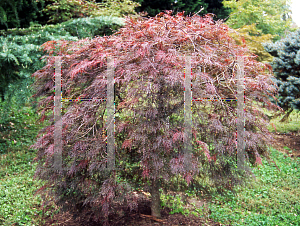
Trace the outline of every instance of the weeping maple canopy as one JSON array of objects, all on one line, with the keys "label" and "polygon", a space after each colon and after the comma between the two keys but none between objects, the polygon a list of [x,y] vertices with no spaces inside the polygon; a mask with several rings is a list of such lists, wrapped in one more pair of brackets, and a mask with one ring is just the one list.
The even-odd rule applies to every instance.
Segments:
[{"label": "weeping maple canopy", "polygon": [[[261,102],[265,102],[268,110],[281,109],[269,101],[268,96],[276,97],[276,86],[271,79],[271,67],[257,61],[247,48],[236,45],[234,40],[228,35],[230,28],[221,21],[213,21],[210,15],[186,17],[181,12],[172,18],[171,11],[167,11],[149,19],[126,17],[126,26],[111,36],[99,37],[72,42],[48,42],[43,45],[46,55],[47,65],[42,69],[34,73],[37,98],[41,96],[46,97],[40,101],[41,118],[48,117],[52,124],[42,130],[42,135],[33,147],[39,150],[36,160],[39,164],[35,176],[47,181],[45,187],[51,190],[65,206],[80,202],[100,208],[108,217],[109,207],[117,198],[124,197],[131,209],[137,206],[137,202],[133,192],[127,186],[130,181],[121,179],[128,171],[128,167],[135,164],[135,169],[130,173],[138,176],[145,186],[152,182],[152,198],[158,192],[159,186],[156,182],[160,180],[168,183],[169,178],[177,174],[182,175],[188,183],[197,175],[207,162],[221,165],[224,170],[226,165],[223,156],[235,156],[236,124],[234,101],[192,101],[193,124],[192,128],[193,136],[192,171],[186,172],[183,166],[183,140],[184,80],[185,56],[191,56],[193,98],[236,98],[236,60],[238,56],[244,57],[245,89],[245,123],[246,151],[256,159],[256,163],[260,163],[260,154],[266,153],[266,146],[272,142],[272,137],[267,128],[264,114],[251,105],[256,98]],[[116,166],[123,171],[115,170],[108,174],[100,170],[106,163],[106,137],[102,135],[104,127],[106,102],[87,102],[63,103],[63,154],[65,171],[59,173],[51,171],[50,163],[54,152],[53,130],[54,130],[53,116],[45,114],[53,110],[54,66],[54,54],[62,56],[62,96],[70,98],[90,98],[105,99],[107,88],[106,70],[108,57],[114,57],[115,93],[115,140]],[[152,214],[159,217],[159,212],[155,210],[157,202],[152,200]],[[94,211],[100,219],[101,212]],[[76,192],[70,196],[70,191]]]}]

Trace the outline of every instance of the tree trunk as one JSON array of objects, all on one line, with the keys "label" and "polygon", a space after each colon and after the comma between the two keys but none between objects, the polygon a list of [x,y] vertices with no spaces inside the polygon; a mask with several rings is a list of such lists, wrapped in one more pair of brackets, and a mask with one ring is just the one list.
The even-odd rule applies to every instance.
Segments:
[{"label": "tree trunk", "polygon": [[293,109],[291,109],[287,112],[286,116],[285,114],[284,117],[279,121],[282,122],[286,122],[290,114],[292,113]]},{"label": "tree trunk", "polygon": [[3,91],[0,91],[0,95],[1,93],[0,98],[2,102],[6,99],[4,99],[5,97],[5,96]]},{"label": "tree trunk", "polygon": [[158,179],[154,180],[152,178],[151,193],[151,214],[152,216],[157,218],[161,218],[160,207],[160,196],[159,185],[159,181]]},{"label": "tree trunk", "polygon": [[271,120],[272,119],[276,118],[282,115],[282,112],[278,112],[280,113],[275,113],[275,114],[271,116]]}]

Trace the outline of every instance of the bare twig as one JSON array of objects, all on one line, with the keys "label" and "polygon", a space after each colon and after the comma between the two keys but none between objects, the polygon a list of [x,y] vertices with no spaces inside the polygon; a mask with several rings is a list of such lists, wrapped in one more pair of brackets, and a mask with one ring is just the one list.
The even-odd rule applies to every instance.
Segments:
[{"label": "bare twig", "polygon": [[201,6],[201,9],[196,13],[193,15],[198,15],[199,17],[199,14],[197,14],[204,10],[204,7]]}]

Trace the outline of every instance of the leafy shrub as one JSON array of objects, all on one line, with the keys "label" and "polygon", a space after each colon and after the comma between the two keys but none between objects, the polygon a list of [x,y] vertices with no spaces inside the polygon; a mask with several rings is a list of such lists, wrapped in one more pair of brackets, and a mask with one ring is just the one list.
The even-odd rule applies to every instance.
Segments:
[{"label": "leafy shrub", "polygon": [[226,23],[231,27],[235,29],[241,28],[247,25],[252,25],[264,35],[270,34],[276,36],[273,36],[273,40],[280,39],[284,34],[286,30],[293,30],[292,26],[291,28],[292,20],[288,15],[292,12],[286,0],[277,0],[276,3],[272,0],[271,1],[259,0],[235,1],[237,0],[224,0],[223,3],[225,7],[231,9],[231,14]]},{"label": "leafy shrub", "polygon": [[103,1],[106,3],[96,3],[95,0],[51,0],[54,2],[52,5],[48,5],[43,11],[50,16],[50,20],[47,22],[59,23],[70,20],[70,19],[86,17],[93,16],[91,17],[108,16],[122,17],[123,14],[127,15],[130,14],[137,14],[134,10],[135,7],[140,6],[140,4],[129,0],[115,1],[117,0],[109,0]]},{"label": "leafy shrub", "polygon": [[257,60],[264,63],[268,63],[272,61],[273,57],[267,52],[266,52],[264,48],[263,43],[271,42],[271,41],[274,36],[275,35],[268,34],[264,34],[264,35],[256,28],[255,24],[251,24],[253,25],[246,25],[240,28],[236,29],[234,33],[231,34],[234,39],[236,40],[237,44],[244,46],[247,46],[251,52],[258,56],[256,59]]},{"label": "leafy shrub", "polygon": [[[106,73],[108,57],[115,57],[115,105],[118,112],[115,122],[116,131],[123,132],[122,136],[116,137],[116,148],[117,166],[129,160],[128,153],[133,152],[135,166],[139,169],[131,172],[138,173],[145,188],[151,191],[152,201],[151,208],[153,216],[160,217],[160,196],[159,189],[162,183],[167,183],[172,176],[180,174],[188,184],[196,177],[201,167],[211,163],[216,170],[215,177],[219,180],[218,172],[234,173],[235,165],[233,159],[236,155],[235,145],[236,131],[235,105],[231,102],[214,101],[193,103],[193,155],[191,163],[192,170],[187,172],[184,167],[183,148],[184,88],[182,71],[185,63],[185,55],[193,55],[192,66],[200,65],[206,70],[198,71],[193,70],[193,94],[198,97],[207,97],[235,98],[235,83],[224,83],[230,80],[236,75],[236,56],[244,56],[245,68],[245,77],[246,109],[245,113],[246,147],[248,154],[252,153],[255,163],[260,163],[260,154],[267,154],[266,144],[272,142],[265,123],[257,122],[262,113],[252,108],[251,104],[255,97],[260,97],[267,103],[270,109],[277,109],[265,96],[277,91],[272,86],[271,74],[267,66],[254,60],[248,49],[238,46],[228,35],[229,28],[220,21],[214,22],[211,16],[200,17],[195,15],[191,17],[183,17],[183,13],[179,13],[174,17],[170,16],[171,10],[147,20],[146,18],[126,18],[127,25],[111,36],[80,40],[65,48],[56,49],[51,41],[43,45],[48,54],[48,65],[35,73],[37,91],[35,96],[45,96],[39,106],[49,106],[49,109],[41,108],[41,116],[53,110],[53,93],[54,83],[53,79],[54,55],[62,57],[63,95],[72,98],[106,98]],[[122,165],[121,171],[113,170],[103,170],[106,166],[106,141],[102,134],[106,120],[106,102],[79,102],[63,104],[63,131],[62,138],[65,142],[63,149],[63,170],[58,172],[52,168],[54,149],[54,142],[53,138],[54,124],[44,129],[45,133],[33,147],[39,150],[37,158],[39,165],[36,172],[38,178],[45,180],[47,184],[41,191],[49,191],[59,204],[69,209],[75,209],[79,206],[90,205],[93,209],[96,218],[99,222],[109,215],[110,209],[118,201],[125,201],[132,210],[137,204],[130,186],[119,179],[122,171],[126,171],[126,163]],[[225,82],[220,81],[220,76],[224,76]],[[202,83],[195,79],[205,79]]]}]

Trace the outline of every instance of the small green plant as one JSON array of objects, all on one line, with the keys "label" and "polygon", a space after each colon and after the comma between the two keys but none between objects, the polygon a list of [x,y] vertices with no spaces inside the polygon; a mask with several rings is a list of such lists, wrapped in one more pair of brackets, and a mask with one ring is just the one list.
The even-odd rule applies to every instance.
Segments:
[{"label": "small green plant", "polygon": [[184,215],[189,215],[190,213],[190,211],[184,207],[184,203],[181,198],[177,193],[175,197],[171,195],[166,195],[162,194],[161,199],[161,206],[164,207],[169,207],[171,210],[170,214],[180,213]]},{"label": "small green plant", "polygon": [[196,208],[196,210],[198,213],[200,217],[205,217],[205,212],[207,211],[203,208],[205,207],[199,207],[201,208]]}]

